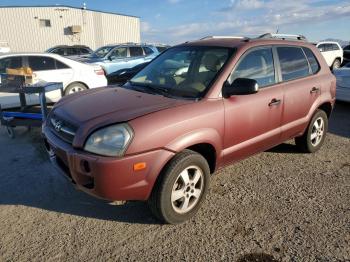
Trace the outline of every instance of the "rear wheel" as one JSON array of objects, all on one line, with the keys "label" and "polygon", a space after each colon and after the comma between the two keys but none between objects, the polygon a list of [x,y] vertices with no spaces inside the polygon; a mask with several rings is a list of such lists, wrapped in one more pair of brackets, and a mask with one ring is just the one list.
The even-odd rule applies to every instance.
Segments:
[{"label": "rear wheel", "polygon": [[317,110],[310,122],[304,134],[300,137],[295,138],[296,145],[297,145],[302,152],[311,153],[313,153],[319,150],[323,144],[325,139],[328,128],[328,118],[326,114],[323,110]]},{"label": "rear wheel", "polygon": [[167,223],[174,224],[179,224],[193,217],[200,207],[206,195],[209,183],[210,170],[207,162],[202,156],[195,152],[189,150],[185,150],[177,155],[169,162],[160,176],[153,190],[150,198],[148,201],[150,207],[154,215],[159,219]]},{"label": "rear wheel", "polygon": [[64,93],[66,94],[64,95],[68,95],[72,94],[86,90],[87,90],[87,87],[84,85],[80,83],[73,83],[71,84],[66,88]]},{"label": "rear wheel", "polygon": [[341,67],[341,63],[340,59],[337,58],[337,60],[336,58],[332,65],[332,70],[335,69],[337,69]]}]

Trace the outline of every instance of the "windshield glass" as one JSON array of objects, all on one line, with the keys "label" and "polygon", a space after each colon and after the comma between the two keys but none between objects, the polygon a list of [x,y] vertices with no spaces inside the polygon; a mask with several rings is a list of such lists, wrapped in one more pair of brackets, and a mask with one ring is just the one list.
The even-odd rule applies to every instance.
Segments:
[{"label": "windshield glass", "polygon": [[156,94],[158,89],[160,93],[179,97],[190,98],[199,98],[203,97],[213,81],[217,76],[224,65],[232,54],[234,50],[230,48],[214,47],[176,47],[168,50],[158,57],[131,79],[126,86],[133,87],[142,87],[153,90]]},{"label": "windshield glass", "polygon": [[94,51],[91,55],[93,57],[97,57],[101,58],[105,56],[113,47],[114,46],[104,46],[106,47],[101,47]]}]

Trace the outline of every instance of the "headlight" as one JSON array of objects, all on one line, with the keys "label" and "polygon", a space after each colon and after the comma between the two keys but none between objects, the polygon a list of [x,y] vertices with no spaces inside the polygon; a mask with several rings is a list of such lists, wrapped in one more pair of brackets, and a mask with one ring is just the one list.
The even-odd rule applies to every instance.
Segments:
[{"label": "headlight", "polygon": [[130,128],[128,124],[118,124],[116,125],[110,126],[96,131],[90,135],[85,144],[84,149],[86,151],[97,154],[107,156],[122,156],[127,148],[127,147],[133,136],[133,132],[131,128]]}]

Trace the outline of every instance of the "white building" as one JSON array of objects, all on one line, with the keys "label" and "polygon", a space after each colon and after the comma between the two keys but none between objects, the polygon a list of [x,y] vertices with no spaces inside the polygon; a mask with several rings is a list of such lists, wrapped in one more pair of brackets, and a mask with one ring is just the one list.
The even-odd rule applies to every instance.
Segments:
[{"label": "white building", "polygon": [[0,42],[7,42],[11,49],[11,52],[24,52],[28,51],[35,52],[41,52],[56,45],[73,45],[77,44],[86,45],[94,49],[106,44],[131,42],[140,43],[140,21],[139,17],[130,16],[112,13],[60,5],[53,6],[0,6]]}]

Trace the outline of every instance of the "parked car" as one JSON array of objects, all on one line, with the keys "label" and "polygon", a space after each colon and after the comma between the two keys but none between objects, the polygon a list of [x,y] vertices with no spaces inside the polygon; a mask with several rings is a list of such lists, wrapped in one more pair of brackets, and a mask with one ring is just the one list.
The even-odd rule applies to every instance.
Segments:
[{"label": "parked car", "polygon": [[340,45],[336,42],[320,42],[316,45],[319,50],[325,59],[328,65],[331,69],[335,69],[340,67],[343,61],[343,50]]},{"label": "parked car", "polygon": [[343,55],[344,60],[343,63],[345,64],[350,63],[350,45],[348,45],[344,47],[343,50],[344,54]]},{"label": "parked car", "polygon": [[148,62],[147,62],[135,66],[131,68],[125,69],[121,69],[106,76],[108,81],[108,84],[117,84],[122,85],[124,84],[134,76],[141,70],[150,63]]},{"label": "parked car", "polygon": [[336,77],[337,81],[337,88],[336,99],[340,101],[343,101],[350,102],[350,63],[347,63],[346,65],[341,68],[334,70],[333,72]]},{"label": "parked car", "polygon": [[155,58],[159,53],[158,49],[152,45],[134,44],[126,44],[110,45],[102,47],[98,49],[92,54],[88,57],[80,61],[88,63],[92,63],[101,65],[107,75],[118,70],[123,69],[130,68],[142,63],[148,62]]},{"label": "parked car", "polygon": [[69,57],[75,59],[73,58],[81,57],[85,57],[93,53],[93,50],[88,47],[89,46],[79,45],[68,46],[66,45],[59,45],[61,46],[57,46],[50,48],[44,52],[57,54],[59,55]]},{"label": "parked car", "polygon": [[159,53],[161,53],[165,51],[166,50],[172,46],[166,45],[158,44],[154,46],[157,48],[157,49]]},{"label": "parked car", "polygon": [[[61,56],[56,54],[42,53],[18,53],[14,54],[0,55],[0,74],[5,73],[7,68],[11,68],[14,69],[24,67],[30,67],[35,75],[35,79],[50,82],[63,82],[65,96],[66,95],[81,91],[98,87],[102,87],[107,85],[107,80],[101,67],[97,65],[94,66],[81,63]],[[17,94],[10,94],[0,93],[0,103],[2,108],[15,107],[20,105],[19,99]],[[49,101],[54,102],[60,99],[61,96],[59,91],[55,91],[47,94]],[[28,104],[37,104],[39,101],[37,95],[27,96]]]},{"label": "parked car", "polygon": [[[315,46],[305,41],[276,39],[265,37],[261,39],[237,38],[208,38],[193,42],[188,42],[171,48],[156,58],[122,87],[108,87],[86,92],[84,96],[71,96],[64,98],[54,106],[43,128],[45,143],[54,165],[81,190],[95,196],[112,201],[119,200],[147,200],[155,216],[168,223],[180,223],[192,217],[202,204],[208,189],[211,175],[217,170],[254,154],[266,150],[292,138],[301,151],[310,153],[318,151],[325,140],[329,119],[335,100],[336,79]],[[188,70],[181,70],[184,64],[188,64]]]},{"label": "parked car", "polygon": [[9,53],[11,51],[9,46],[7,42],[3,41],[0,41],[0,54],[5,53]]}]

